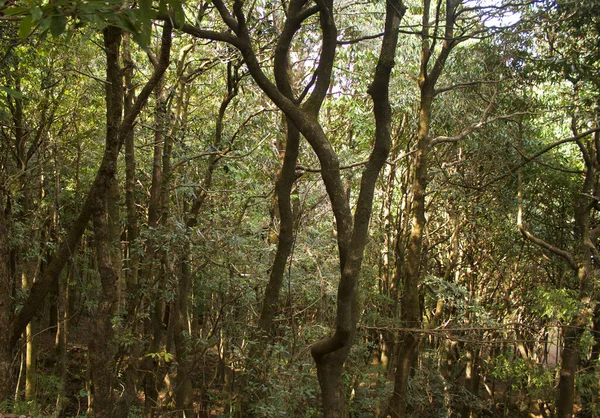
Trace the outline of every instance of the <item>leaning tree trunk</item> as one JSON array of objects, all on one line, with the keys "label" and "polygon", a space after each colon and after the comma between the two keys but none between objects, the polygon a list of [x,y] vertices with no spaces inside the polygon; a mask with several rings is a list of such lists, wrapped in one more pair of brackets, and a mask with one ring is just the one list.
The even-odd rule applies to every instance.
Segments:
[{"label": "leaning tree trunk", "polygon": [[405,11],[405,7],[402,1],[388,1],[386,8],[385,30],[374,79],[368,91],[373,101],[376,127],[374,147],[361,179],[361,185],[354,216],[351,237],[346,248],[346,255],[340,250],[340,258],[342,273],[338,289],[338,308],[336,318],[336,331],[333,336],[314,345],[311,351],[317,366],[317,373],[323,396],[323,411],[325,417],[340,417],[346,414],[344,385],[342,377],[343,366],[348,356],[355,334],[360,312],[358,304],[358,280],[364,252],[371,213],[375,184],[389,153],[391,142],[391,109],[389,101],[389,85],[399,33],[399,25]]},{"label": "leaning tree trunk", "polygon": [[[277,236],[277,246],[276,253],[270,268],[269,279],[264,294],[258,324],[258,330],[257,343],[251,346],[248,358],[249,367],[245,381],[256,383],[266,379],[259,366],[262,362],[261,358],[265,352],[272,332],[273,322],[276,312],[286,267],[293,247],[294,239],[294,216],[291,197],[292,189],[296,179],[296,166],[298,157],[300,140],[300,132],[291,120],[285,117],[285,148],[279,152],[283,154],[281,169],[277,173],[275,188],[275,200],[276,206],[274,210],[279,221],[279,230]],[[279,38],[274,65],[274,73],[282,75],[276,78],[278,89],[283,92],[288,99],[295,100],[292,88],[289,71],[289,57],[287,53],[292,37],[288,36]],[[258,400],[254,394],[249,392],[244,394],[241,408],[245,411],[249,411],[250,405]],[[291,3],[289,13],[297,13],[295,3]],[[247,388],[253,386],[246,383]]]},{"label": "leaning tree trunk", "polygon": [[[305,8],[307,1],[297,0],[290,2],[286,22],[279,38],[289,37],[290,41],[278,41],[278,47],[291,44],[291,40],[300,28],[307,15],[319,12],[319,22],[322,33],[321,52],[309,96],[301,107],[267,78],[253,49],[241,1],[234,2],[234,14],[230,14],[223,0],[213,0],[225,23],[232,31],[226,34],[204,31],[190,25],[183,25],[182,29],[194,36],[225,41],[238,48],[250,73],[258,85],[267,95],[288,117],[308,141],[319,160],[321,167],[321,175],[330,200],[336,223],[341,276],[338,288],[338,300],[335,335],[313,345],[311,353],[317,365],[317,373],[323,396],[323,412],[326,417],[336,417],[345,415],[345,401],[342,370],[352,344],[360,311],[358,305],[358,281],[368,230],[376,181],[389,153],[391,109],[389,103],[389,82],[397,43],[400,21],[406,10],[401,0],[391,0],[387,3],[385,29],[380,56],[369,92],[373,99],[376,128],[374,147],[361,179],[361,186],[353,218],[341,173],[338,156],[318,120],[319,111],[326,96],[330,85],[337,42],[337,33],[333,12],[333,2],[329,0],[317,1],[315,6]],[[275,79],[288,78],[288,72],[280,70],[275,72]],[[290,50],[286,48],[278,57],[284,57]]]}]

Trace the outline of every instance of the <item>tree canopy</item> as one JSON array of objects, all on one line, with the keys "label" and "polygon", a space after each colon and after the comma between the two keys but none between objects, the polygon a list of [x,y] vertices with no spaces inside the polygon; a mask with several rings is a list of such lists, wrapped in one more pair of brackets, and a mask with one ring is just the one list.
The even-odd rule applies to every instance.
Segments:
[{"label": "tree canopy", "polygon": [[600,260],[600,1],[553,0],[421,0],[351,1],[346,0],[70,1],[0,0],[0,376],[0,413],[39,416],[194,416],[457,417],[493,416],[590,417],[599,415],[600,304],[596,287]]}]

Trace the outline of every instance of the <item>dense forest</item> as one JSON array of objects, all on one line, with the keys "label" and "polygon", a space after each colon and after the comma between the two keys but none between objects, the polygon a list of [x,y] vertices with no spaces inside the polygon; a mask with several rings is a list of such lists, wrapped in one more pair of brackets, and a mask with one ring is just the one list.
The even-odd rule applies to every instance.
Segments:
[{"label": "dense forest", "polygon": [[600,118],[600,0],[135,0],[0,0],[0,416],[181,417],[600,417]]}]

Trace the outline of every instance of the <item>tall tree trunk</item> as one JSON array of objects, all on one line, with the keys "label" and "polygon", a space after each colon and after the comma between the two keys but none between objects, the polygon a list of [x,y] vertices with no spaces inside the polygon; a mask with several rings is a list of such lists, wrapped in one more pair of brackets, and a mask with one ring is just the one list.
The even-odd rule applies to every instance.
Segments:
[{"label": "tall tree trunk", "polygon": [[[162,192],[165,179],[163,164],[165,160],[163,153],[165,153],[164,134],[166,119],[166,107],[164,89],[164,82],[161,81],[155,88],[154,93],[156,101],[155,108],[155,128],[152,179],[148,209],[148,227],[152,229],[159,227],[161,216],[166,216],[161,213],[162,205]],[[157,291],[145,295],[151,314],[145,325],[147,333],[151,334],[151,340],[147,353],[158,353],[164,337],[163,326],[164,300],[162,296],[165,285],[165,278],[161,266],[157,267],[160,262],[157,252],[159,245],[151,236],[147,244],[145,262],[142,272],[143,280],[148,283],[158,283]],[[153,409],[157,406],[158,396],[158,376],[157,363],[152,356],[146,356],[143,361],[141,369],[144,371],[143,382],[145,397],[146,416],[153,417]],[[167,190],[166,185],[163,190]]]},{"label": "tall tree trunk", "polygon": [[[436,84],[444,68],[446,60],[456,43],[453,34],[455,15],[459,2],[455,0],[446,0],[444,39],[439,53],[433,66],[429,65],[437,40],[431,40],[437,33],[431,34],[430,10],[431,0],[423,0],[421,66],[418,80],[420,89],[420,100],[416,155],[413,169],[411,230],[405,259],[406,270],[401,278],[403,283],[402,292],[400,301],[401,307],[400,317],[402,326],[406,328],[421,328],[421,312],[418,289],[423,275],[421,267],[423,251],[423,241],[426,222],[425,213],[425,199],[428,182],[429,154],[432,146],[432,142],[429,134],[431,122],[431,113]],[[418,357],[419,335],[415,332],[404,332],[396,356],[396,373],[393,392],[387,412],[393,417],[402,417],[406,415],[406,393],[410,370]],[[402,273],[397,270],[396,274]]]},{"label": "tall tree trunk", "polygon": [[[126,233],[127,241],[124,249],[126,262],[124,271],[119,282],[119,308],[126,310],[127,324],[130,328],[133,335],[139,335],[139,324],[136,315],[138,308],[138,272],[140,265],[140,253],[137,247],[139,235],[138,217],[135,194],[136,174],[136,162],[134,142],[135,137],[133,126],[128,132],[124,133],[125,161],[125,195],[126,217]],[[143,346],[139,343],[133,343],[130,347],[127,357],[127,364],[123,373],[124,389],[115,412],[115,418],[125,418],[129,416],[129,410],[136,397],[136,385],[140,363],[139,359],[142,354]],[[131,55],[131,37],[129,33],[124,33],[123,39],[122,56],[125,93],[124,100],[124,113],[128,114],[133,107],[135,100],[135,87],[133,83],[133,75],[134,65]]]},{"label": "tall tree trunk", "polygon": [[118,277],[117,270],[112,264],[113,260],[114,242],[111,242],[110,222],[105,203],[103,211],[101,206],[94,218],[94,233],[98,271],[100,276],[102,293],[98,305],[96,316],[90,327],[90,339],[88,345],[88,358],[91,386],[92,401],[90,409],[94,417],[112,417],[115,404],[113,393],[115,382],[115,370],[114,357],[116,350],[113,339],[112,317],[115,313],[115,309],[118,301],[117,296]]},{"label": "tall tree trunk", "polygon": [[[94,242],[96,250],[96,259],[102,290],[95,318],[91,325],[90,338],[88,345],[88,358],[91,387],[91,399],[90,410],[95,417],[110,417],[113,413],[114,403],[112,391],[115,379],[114,372],[114,353],[113,330],[111,321],[118,301],[118,286],[120,263],[115,267],[115,246],[118,247],[115,237],[113,224],[115,220],[110,218],[115,215],[109,212],[109,199],[114,199],[116,169],[114,169],[106,187],[107,193],[96,197],[93,219],[94,227]],[[118,136],[121,122],[123,105],[123,87],[120,63],[120,49],[122,37],[121,29],[109,26],[104,31],[104,42],[107,59],[107,79],[106,94],[107,148]],[[116,155],[111,164],[117,166]]]},{"label": "tall tree trunk", "polygon": [[[12,302],[11,304],[12,278],[10,266],[10,248],[9,244],[10,232],[10,199],[5,190],[0,187],[0,324],[9,324],[11,315]],[[9,341],[9,334],[5,332],[0,332],[0,377],[0,402],[4,402],[10,398],[12,391],[12,350]]]},{"label": "tall tree trunk", "polygon": [[577,372],[579,363],[579,342],[582,332],[575,327],[576,324],[572,324],[564,328],[563,335],[563,345],[561,357],[561,364],[559,376],[558,391],[558,396],[556,404],[557,418],[571,418],[573,415],[573,410],[575,395],[575,376]]},{"label": "tall tree trunk", "polygon": [[[288,94],[279,88],[279,80],[288,78],[285,64],[277,64],[279,70],[274,72],[277,85],[273,84],[265,74],[253,48],[244,13],[237,2],[235,6],[235,19],[230,15],[222,0],[216,0],[216,7],[226,15],[224,22],[232,30],[232,34],[218,37],[237,47],[244,58],[247,68],[258,85],[267,95],[292,121],[309,143],[321,163],[321,175],[330,199],[336,223],[341,275],[338,288],[336,323],[334,335],[312,345],[311,353],[317,365],[317,373],[323,396],[323,412],[326,417],[344,416],[345,412],[345,401],[342,376],[342,368],[353,342],[360,310],[358,306],[358,280],[368,231],[375,185],[390,149],[390,127],[391,111],[389,103],[389,82],[397,44],[399,24],[406,8],[401,0],[387,2],[385,29],[382,47],[373,82],[369,88],[369,93],[373,98],[376,127],[374,147],[363,173],[355,212],[353,217],[340,171],[339,159],[318,120],[319,112],[330,86],[337,41],[337,32],[333,12],[333,2],[329,0],[317,2],[315,7],[304,9],[306,2],[302,0],[290,2],[286,20],[276,48],[276,60],[286,60],[292,40],[304,21],[318,10],[322,37],[322,46],[314,81],[308,97],[301,106],[289,98]],[[183,30],[195,36],[211,38],[212,34],[184,25]]]},{"label": "tall tree trunk", "polygon": [[[374,104],[374,113],[376,126],[374,147],[361,179],[361,185],[354,216],[351,238],[346,252],[340,250],[340,261],[342,273],[338,290],[338,309],[336,317],[336,331],[333,337],[313,345],[311,352],[317,366],[317,373],[323,396],[323,411],[325,417],[340,417],[346,415],[344,386],[342,376],[342,370],[352,345],[359,316],[358,295],[358,278],[362,262],[372,208],[373,195],[376,182],[389,153],[391,142],[391,110],[389,100],[389,84],[397,45],[400,22],[406,10],[402,1],[389,1],[386,6],[385,30],[374,79],[368,90]],[[343,230],[337,233],[343,239]]]}]

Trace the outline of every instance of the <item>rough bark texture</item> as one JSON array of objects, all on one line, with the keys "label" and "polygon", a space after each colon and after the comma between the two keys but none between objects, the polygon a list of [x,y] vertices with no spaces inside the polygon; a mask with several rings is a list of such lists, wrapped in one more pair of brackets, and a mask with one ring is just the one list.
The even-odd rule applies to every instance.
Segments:
[{"label": "rough bark texture", "polygon": [[113,394],[113,390],[115,383],[115,371],[114,356],[116,349],[112,340],[114,334],[111,320],[116,308],[117,296],[118,274],[112,263],[113,243],[111,239],[110,226],[105,203],[103,211],[101,207],[94,216],[94,233],[98,270],[101,282],[102,291],[95,317],[90,326],[90,339],[88,345],[88,359],[91,384],[91,400],[90,411],[97,417],[112,417],[115,405]]},{"label": "rough bark texture", "polygon": [[400,21],[405,11],[402,1],[387,2],[385,32],[374,79],[368,91],[373,100],[376,126],[374,147],[362,176],[360,190],[356,205],[351,240],[348,247],[346,263],[340,251],[342,274],[338,290],[338,309],[336,319],[336,331],[333,337],[315,344],[312,349],[312,354],[317,364],[317,372],[324,399],[324,415],[331,417],[343,416],[345,412],[344,388],[341,376],[342,368],[352,344],[359,315],[358,297],[358,281],[367,235],[372,208],[373,195],[376,181],[389,153],[391,142],[390,126],[391,112],[389,101],[389,84],[396,48]]},{"label": "rough bark texture", "polygon": [[[112,416],[114,403],[112,397],[114,365],[113,332],[111,321],[118,299],[118,266],[113,265],[115,261],[114,252],[119,243],[114,241],[114,235],[111,225],[114,221],[109,213],[108,197],[113,197],[115,169],[111,177],[107,178],[107,193],[96,196],[93,216],[96,257],[102,290],[95,318],[91,325],[88,347],[88,357],[91,386],[91,400],[90,411],[97,417]],[[115,27],[107,27],[104,31],[104,43],[107,60],[106,107],[107,116],[106,147],[116,147],[119,142],[118,137],[123,107],[123,89],[120,65],[120,51],[122,31]],[[112,164],[116,166],[116,154]]]},{"label": "rough bark texture", "polygon": [[569,418],[573,416],[573,409],[575,393],[575,375],[578,369],[579,357],[579,351],[578,347],[581,332],[572,326],[568,326],[563,331],[563,338],[564,340],[561,357],[561,364],[558,387],[558,397],[556,405],[557,411],[557,418]]},{"label": "rough bark texture", "polygon": [[277,203],[280,223],[276,253],[272,264],[268,282],[263,299],[263,303],[258,324],[260,332],[265,336],[269,334],[271,329],[287,263],[294,243],[294,217],[291,199],[292,188],[296,178],[295,172],[299,146],[300,134],[294,125],[288,119],[285,154],[282,167],[279,173],[276,184]]},{"label": "rough bark texture", "polygon": [[[154,92],[155,101],[154,118],[154,144],[152,178],[148,208],[148,228],[159,228],[161,218],[166,220],[167,213],[162,214],[164,199],[161,194],[168,191],[168,173],[165,174],[164,162],[170,165],[170,154],[164,155],[169,150],[165,142],[166,104],[164,88],[164,83],[162,79],[155,87]],[[141,280],[146,283],[157,283],[157,290],[144,295],[144,303],[150,305],[150,316],[145,322],[146,334],[151,335],[151,341],[145,353],[159,353],[164,336],[163,323],[163,316],[165,305],[163,295],[165,291],[165,276],[162,267],[159,252],[159,245],[154,238],[150,237],[146,243],[144,264],[141,274]],[[151,356],[145,356],[141,365],[145,398],[145,411],[148,416],[153,416],[153,410],[157,405],[158,399],[159,373],[155,359]]]}]

